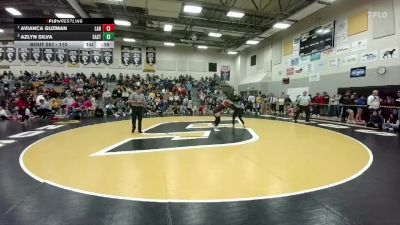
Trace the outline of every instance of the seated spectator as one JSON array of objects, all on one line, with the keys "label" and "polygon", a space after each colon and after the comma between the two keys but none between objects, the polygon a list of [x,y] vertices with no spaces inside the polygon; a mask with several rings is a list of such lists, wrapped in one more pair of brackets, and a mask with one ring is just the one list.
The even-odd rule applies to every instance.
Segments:
[{"label": "seated spectator", "polygon": [[400,119],[396,118],[393,114],[391,114],[389,120],[388,120],[384,123],[382,127],[384,131],[385,130],[391,130],[395,132],[398,132],[399,131]]},{"label": "seated spectator", "polygon": [[12,117],[10,113],[2,107],[0,105],[0,119],[3,120],[8,120],[12,119]]},{"label": "seated spectator", "polygon": [[40,99],[39,102],[39,104],[37,109],[37,113],[42,119],[46,119],[48,113],[51,112],[51,106],[49,102],[44,99]]},{"label": "seated spectator", "polygon": [[383,120],[382,116],[378,114],[379,113],[375,110],[370,117],[370,118],[368,122],[366,125],[367,127],[378,128],[380,130],[382,130],[382,126],[384,121]]},{"label": "seated spectator", "polygon": [[72,109],[73,104],[75,103],[75,99],[70,95],[72,94],[68,94],[66,98],[63,99],[63,105],[60,107],[62,108],[66,111],[65,112],[66,117],[68,114]]}]

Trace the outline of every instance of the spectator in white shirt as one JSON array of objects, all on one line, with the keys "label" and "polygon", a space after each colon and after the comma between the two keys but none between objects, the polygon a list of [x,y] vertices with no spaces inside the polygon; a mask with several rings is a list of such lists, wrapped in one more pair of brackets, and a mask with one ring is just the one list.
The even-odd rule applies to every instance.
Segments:
[{"label": "spectator in white shirt", "polygon": [[310,96],[307,95],[307,91],[303,91],[303,95],[299,96],[296,101],[297,101],[298,105],[298,109],[296,112],[295,116],[294,121],[297,122],[297,119],[300,114],[300,112],[301,114],[304,110],[306,114],[306,122],[309,122],[310,112],[310,108],[311,100]]},{"label": "spectator in white shirt", "polygon": [[367,102],[368,108],[370,111],[370,112],[379,110],[380,106],[380,101],[379,94],[378,90],[374,90],[371,95],[367,98]]},{"label": "spectator in white shirt", "polygon": [[0,106],[0,119],[3,120],[9,120],[11,116],[5,109]]}]

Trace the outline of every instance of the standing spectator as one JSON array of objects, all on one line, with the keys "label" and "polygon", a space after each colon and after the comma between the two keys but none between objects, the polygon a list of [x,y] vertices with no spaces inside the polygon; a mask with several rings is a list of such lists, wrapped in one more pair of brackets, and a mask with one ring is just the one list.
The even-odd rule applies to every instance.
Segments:
[{"label": "standing spectator", "polygon": [[316,95],[313,100],[313,106],[314,104],[312,115],[316,115],[316,117],[319,117],[320,116],[320,112],[321,108],[324,103],[324,99],[323,98],[320,94],[321,93],[316,93]]},{"label": "standing spectator", "polygon": [[271,113],[273,112],[276,116],[276,105],[278,101],[278,100],[273,93],[272,95],[271,93],[270,102],[271,107],[270,109],[270,113]]},{"label": "standing spectator", "polygon": [[21,120],[20,122],[22,123],[26,120],[24,119],[29,119],[30,115],[29,116],[30,112],[29,108],[30,106],[29,101],[27,99],[26,95],[23,93],[21,93],[19,99],[17,103],[19,115],[21,116]]},{"label": "standing spectator", "polygon": [[374,111],[378,111],[380,107],[380,101],[379,94],[378,90],[373,90],[372,94],[367,98],[367,102],[368,108],[370,112],[370,113]]},{"label": "standing spectator", "polygon": [[145,97],[143,93],[143,88],[144,87],[140,86],[130,95],[129,100],[130,105],[131,103],[132,111],[132,131],[130,132],[134,133],[136,128],[136,120],[138,120],[138,129],[139,133],[142,133],[142,120],[144,108],[145,101]]},{"label": "standing spectator", "polygon": [[322,112],[321,114],[326,116],[327,115],[329,114],[329,106],[330,96],[326,93],[328,92],[323,92],[322,96],[323,98],[323,103],[324,105],[322,107]]},{"label": "standing spectator", "polygon": [[296,112],[294,119],[295,122],[297,122],[297,119],[299,115],[305,111],[306,115],[306,122],[309,122],[310,113],[310,109],[311,99],[307,94],[307,91],[303,91],[303,94],[296,99],[298,100],[296,100],[299,106],[297,111]]},{"label": "standing spectator", "polygon": [[252,94],[251,93],[248,97],[248,101],[251,105],[252,106],[248,108],[250,108],[250,112],[251,110],[252,112],[255,105],[256,99],[254,95]]},{"label": "standing spectator", "polygon": [[291,108],[292,102],[292,101],[289,95],[286,95],[285,102],[284,100],[285,104],[284,102],[285,106],[285,111],[288,116],[289,113],[289,109]]},{"label": "standing spectator", "polygon": [[346,118],[348,113],[348,109],[349,105],[355,104],[353,103],[355,102],[351,102],[351,97],[350,93],[351,93],[348,89],[344,95],[342,95],[339,101],[340,104],[342,104],[342,117],[341,121],[344,122],[346,122]]},{"label": "standing spectator", "polygon": [[355,121],[355,116],[354,116],[357,111],[357,107],[355,106],[356,102],[356,99],[354,94],[353,93],[350,97],[350,103],[348,107],[347,108],[347,112],[348,116],[347,119],[347,123],[354,123]]},{"label": "standing spectator", "polygon": [[356,123],[361,123],[363,122],[362,117],[365,105],[366,105],[366,102],[364,96],[360,96],[356,101],[357,108],[357,112],[356,117],[355,119]]},{"label": "standing spectator", "polygon": [[396,115],[399,120],[400,118],[400,89],[397,93],[397,97],[395,105],[396,105],[397,108],[398,106],[397,111],[395,108],[394,113]]},{"label": "standing spectator", "polygon": [[340,96],[332,95],[334,96],[330,97],[329,102],[329,111],[328,116],[333,117],[333,116],[338,117],[339,117],[340,110],[339,103]]},{"label": "standing spectator", "polygon": [[278,98],[279,112],[279,113],[281,116],[285,113],[284,112],[285,98],[283,94]]}]

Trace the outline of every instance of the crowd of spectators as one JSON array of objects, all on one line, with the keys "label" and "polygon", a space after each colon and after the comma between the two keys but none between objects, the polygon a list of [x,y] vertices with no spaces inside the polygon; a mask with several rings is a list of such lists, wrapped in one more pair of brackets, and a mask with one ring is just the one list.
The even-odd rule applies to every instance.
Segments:
[{"label": "crowd of spectators", "polygon": [[[203,77],[197,80],[189,75],[181,75],[173,78],[160,75],[147,75],[143,77],[136,75],[92,74],[87,75],[83,73],[69,74],[48,71],[36,73],[25,71],[16,76],[10,71],[4,71],[0,78],[0,119],[18,119],[22,122],[34,115],[44,118],[64,115],[70,118],[78,118],[92,116],[126,116],[130,114],[128,99],[131,93],[139,87],[143,87],[146,100],[145,115],[190,115],[207,114],[225,97],[221,89],[219,77]],[[318,93],[313,96],[309,95],[312,100],[310,106],[311,117],[317,118],[321,116],[335,118],[343,122],[360,124],[381,129],[398,129],[399,123],[400,91],[394,96],[379,97],[379,93],[376,89],[368,97],[349,91],[340,94],[330,95],[326,92]],[[277,96],[273,94],[266,95],[259,92],[258,94],[240,95],[229,96],[233,102],[250,114],[272,114],[293,117],[298,107],[298,101],[283,93]]]},{"label": "crowd of spectators", "polygon": [[189,75],[182,75],[173,78],[160,75],[147,75],[143,77],[134,74],[130,75],[98,74],[90,74],[78,73],[70,75],[56,72],[52,73],[48,71],[37,73],[25,71],[16,76],[10,71],[4,71],[0,78],[0,86],[4,90],[0,90],[0,115],[2,119],[19,119],[21,123],[32,116],[38,116],[44,119],[50,116],[64,115],[70,118],[78,118],[90,116],[126,116],[130,114],[130,108],[128,104],[128,99],[131,93],[139,87],[143,87],[146,100],[145,115],[180,115],[205,114],[217,105],[218,101],[224,98],[220,86],[220,81],[217,76],[211,77],[203,77],[197,80]]},{"label": "crowd of spectators", "polygon": [[[398,130],[399,125],[400,103],[400,91],[397,92],[397,96],[392,96],[388,95],[384,98],[380,98],[378,90],[374,90],[369,96],[364,96],[348,90],[345,93],[330,95],[327,92],[317,93],[314,96],[310,95],[311,101],[310,107],[311,117],[318,118],[322,117],[327,118],[333,118],[342,122],[368,126],[380,129],[393,129]],[[242,106],[248,113],[263,114],[270,114],[293,117],[298,107],[297,96],[293,99],[283,93],[278,96],[273,94],[265,95],[260,93],[256,95],[251,94],[241,97],[240,102]]]}]

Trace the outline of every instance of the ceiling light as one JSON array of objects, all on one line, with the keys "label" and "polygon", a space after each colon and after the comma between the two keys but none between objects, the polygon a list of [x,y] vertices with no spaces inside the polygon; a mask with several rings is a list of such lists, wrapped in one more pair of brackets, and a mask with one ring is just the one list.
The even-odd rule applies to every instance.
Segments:
[{"label": "ceiling light", "polygon": [[210,32],[208,35],[212,37],[221,37],[222,35],[223,34],[219,33]]},{"label": "ceiling light", "polygon": [[281,29],[286,29],[291,26],[290,24],[278,22],[279,23],[277,23],[272,27],[276,28]]},{"label": "ceiling light", "polygon": [[202,11],[202,7],[198,6],[189,5],[185,5],[184,8],[184,12],[191,13],[200,13]]},{"label": "ceiling light", "polygon": [[235,55],[239,52],[233,51],[228,51],[227,54],[234,55]]},{"label": "ceiling light", "polygon": [[245,15],[244,13],[235,11],[229,11],[227,14],[228,17],[241,18]]},{"label": "ceiling light", "polygon": [[172,27],[174,27],[170,24],[165,24],[164,27],[164,31],[169,31],[167,32],[172,31]]},{"label": "ceiling light", "polygon": [[114,20],[114,22],[116,25],[125,26],[131,26],[131,23],[129,21],[121,20]]},{"label": "ceiling light", "polygon": [[0,33],[3,33],[5,31],[2,29],[0,29]]},{"label": "ceiling light", "polygon": [[259,41],[252,40],[248,40],[247,42],[246,40],[246,44],[251,45],[255,45],[259,43]]},{"label": "ceiling light", "polygon": [[134,42],[137,40],[130,38],[123,38],[123,41],[126,42]]},{"label": "ceiling light", "polygon": [[323,28],[319,29],[315,32],[318,33],[323,33],[323,29],[321,29]]},{"label": "ceiling light", "polygon": [[15,16],[19,16],[22,15],[21,12],[20,12],[14,8],[5,8],[6,10],[7,11],[11,14]]},{"label": "ceiling light", "polygon": [[199,45],[198,47],[197,45],[197,48],[202,49],[207,49],[208,47],[203,45]]},{"label": "ceiling light", "polygon": [[165,42],[164,45],[167,46],[175,46],[175,43],[167,42]]},{"label": "ceiling light", "polygon": [[71,14],[59,13],[55,13],[56,17],[61,18],[75,18],[75,16]]}]

